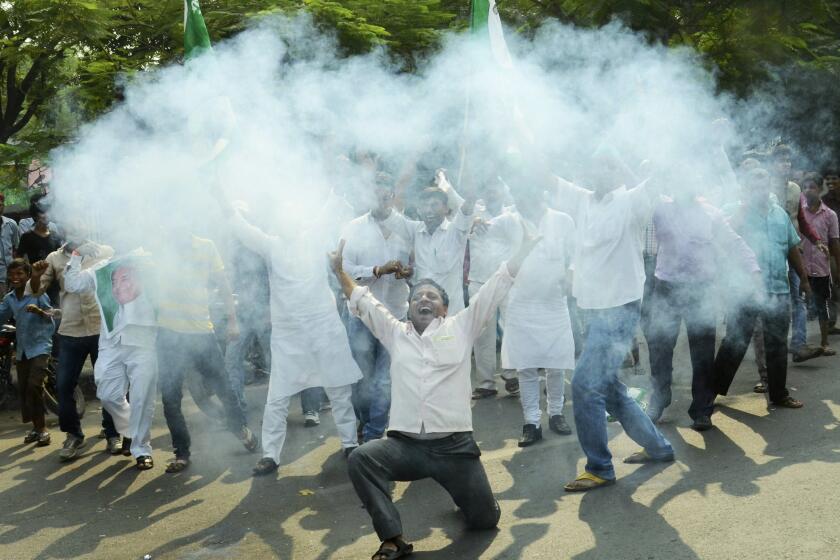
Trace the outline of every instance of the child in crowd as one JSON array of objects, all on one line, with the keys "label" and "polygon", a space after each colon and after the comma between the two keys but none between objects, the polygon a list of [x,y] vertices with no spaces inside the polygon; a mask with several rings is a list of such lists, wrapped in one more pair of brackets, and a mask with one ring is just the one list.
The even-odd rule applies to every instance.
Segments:
[{"label": "child in crowd", "polygon": [[51,351],[54,328],[53,317],[59,313],[52,308],[48,296],[44,294],[36,296],[24,291],[31,274],[31,265],[22,259],[15,259],[7,266],[7,282],[12,289],[0,303],[0,322],[5,322],[14,317],[17,325],[16,340],[16,366],[20,396],[22,419],[23,423],[32,422],[33,428],[24,438],[24,444],[35,443],[39,446],[50,445],[50,434],[46,430],[44,396],[44,382],[46,377],[48,359]]}]

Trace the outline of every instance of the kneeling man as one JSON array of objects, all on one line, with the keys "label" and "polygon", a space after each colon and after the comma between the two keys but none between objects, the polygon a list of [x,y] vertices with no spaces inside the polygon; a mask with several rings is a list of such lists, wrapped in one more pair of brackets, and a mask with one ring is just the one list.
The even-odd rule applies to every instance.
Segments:
[{"label": "kneeling man", "polygon": [[450,317],[446,316],[450,295],[433,280],[421,279],[415,283],[409,295],[408,321],[399,321],[364,287],[359,287],[342,267],[343,242],[331,257],[331,264],[354,313],[382,343],[391,356],[391,405],[388,438],[367,442],[349,455],[349,472],[354,487],[369,513],[382,544],[373,560],[386,560],[403,557],[414,548],[403,540],[399,514],[391,500],[388,484],[392,481],[411,481],[432,477],[444,487],[464,514],[469,528],[488,529],[496,526],[501,513],[479,458],[480,452],[472,434],[471,401],[471,350],[476,339],[511,287],[522,263],[538,240],[526,234],[518,252],[487,281],[467,308]]}]

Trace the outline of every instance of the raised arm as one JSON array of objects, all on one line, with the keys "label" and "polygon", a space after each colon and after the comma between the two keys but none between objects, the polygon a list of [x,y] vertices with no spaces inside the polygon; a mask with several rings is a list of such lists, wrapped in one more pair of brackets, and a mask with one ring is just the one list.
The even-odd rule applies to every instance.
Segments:
[{"label": "raised arm", "polygon": [[382,223],[388,230],[402,238],[413,248],[417,229],[421,222],[410,220],[401,213],[392,208],[390,215]]},{"label": "raised arm", "polygon": [[722,214],[716,212],[713,218],[713,234],[720,249],[725,253],[735,255],[738,261],[746,272],[753,273],[758,273],[760,270],[755,254],[742,237],[738,235],[728,222],[724,219]]},{"label": "raised arm", "polygon": [[395,318],[380,302],[373,297],[368,288],[359,286],[355,281],[343,268],[343,254],[345,241],[341,239],[337,251],[330,253],[329,258],[332,269],[339,282],[342,291],[349,302],[350,310],[354,315],[358,316],[371,332],[383,345],[389,351],[395,334],[401,327],[402,323]]},{"label": "raised arm", "polygon": [[54,280],[56,275],[54,265],[48,260],[43,260],[37,262],[32,265],[32,274],[29,282],[31,291],[34,295],[39,295],[46,292]]},{"label": "raised arm", "polygon": [[72,293],[94,292],[96,288],[95,278],[92,270],[81,270],[82,255],[74,252],[69,261],[65,269],[64,280],[64,287],[67,292]]},{"label": "raised arm", "polygon": [[227,198],[220,187],[215,186],[210,189],[211,193],[216,200],[223,215],[227,220],[233,233],[244,245],[265,257],[269,256],[272,242],[272,238],[260,229],[247,222],[233,206]]}]

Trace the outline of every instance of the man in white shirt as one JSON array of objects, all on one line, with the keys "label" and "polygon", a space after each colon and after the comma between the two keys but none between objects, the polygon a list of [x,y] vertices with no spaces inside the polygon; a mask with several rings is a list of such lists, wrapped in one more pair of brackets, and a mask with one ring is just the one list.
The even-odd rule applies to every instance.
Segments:
[{"label": "man in white shirt", "polygon": [[[510,211],[503,205],[507,186],[497,177],[485,182],[481,188],[481,197],[475,208],[475,222],[469,237],[469,262],[468,291],[470,299],[476,295],[482,286],[504,261],[511,257],[519,243],[513,244],[498,231],[487,231],[486,224],[491,220]],[[495,376],[497,369],[497,316],[492,316],[476,341],[473,350],[475,360],[476,386],[473,392],[473,399],[491,398],[497,394]],[[505,377],[504,371],[502,375],[507,393],[514,395],[519,394],[519,383],[517,377]],[[503,317],[505,306],[503,302],[500,306],[500,313]]]},{"label": "man in white shirt", "polygon": [[349,455],[349,473],[355,489],[372,518],[374,527],[382,543],[374,559],[398,558],[410,553],[413,547],[403,540],[400,517],[387,491],[389,481],[406,481],[433,478],[447,490],[464,514],[470,529],[495,528],[501,513],[479,458],[480,452],[472,436],[472,417],[470,405],[471,349],[476,338],[512,285],[522,263],[538,240],[527,237],[516,255],[488,280],[468,308],[452,316],[448,315],[448,295],[440,285],[427,278],[415,283],[409,296],[408,321],[400,321],[364,287],[359,287],[342,266],[343,242],[332,256],[332,266],[350,303],[350,308],[370,329],[392,356],[392,401],[388,438],[369,442]]},{"label": "man in white shirt", "polygon": [[[130,439],[130,450],[139,471],[153,468],[151,452],[151,426],[154,413],[158,372],[155,346],[157,335],[155,312],[145,294],[137,288],[136,277],[128,284],[114,281],[118,272],[127,270],[133,261],[149,260],[139,252],[131,253],[119,259],[109,258],[90,268],[82,269],[82,258],[96,258],[99,248],[88,243],[75,249],[64,272],[64,289],[70,293],[92,293],[96,295],[102,319],[97,360],[94,367],[94,376],[97,387],[97,396],[113,418],[117,431]],[[97,290],[100,285],[112,284],[112,290]],[[131,403],[126,399],[130,385]],[[113,292],[109,302],[106,292]],[[133,289],[125,289],[130,284]]]},{"label": "man in white shirt", "polygon": [[[420,214],[422,221],[410,220],[400,213],[394,212],[383,222],[384,226],[407,241],[415,256],[414,278],[429,278],[441,285],[451,296],[450,312],[454,314],[464,308],[463,285],[464,258],[468,234],[472,224],[475,199],[472,195],[466,200],[461,199],[452,190],[445,187],[445,177],[439,174],[437,180],[438,185],[424,189],[420,196]],[[451,210],[454,214],[452,221],[446,217]],[[458,204],[459,199],[464,201]]]},{"label": "man in white shirt", "polygon": [[[381,173],[376,176],[374,191],[377,203],[376,207],[347,224],[340,237],[345,241],[343,268],[361,285],[367,286],[376,299],[384,304],[390,313],[400,320],[404,320],[407,312],[409,287],[405,278],[408,273],[409,249],[406,241],[386,228],[381,222],[390,215],[394,197],[394,185],[390,176]],[[353,399],[354,407],[362,425],[362,436],[363,442],[381,438],[387,425],[391,391],[390,370],[390,359],[387,351],[358,317],[349,317],[348,332],[353,356],[362,372],[363,379],[354,385]]]},{"label": "man in white shirt", "polygon": [[634,399],[627,394],[627,387],[618,380],[618,371],[630,347],[639,322],[645,275],[643,256],[643,233],[652,213],[655,194],[646,182],[630,190],[615,186],[622,171],[614,157],[601,156],[591,167],[598,172],[593,179],[594,191],[583,189],[562,180],[557,183],[557,205],[566,208],[575,220],[578,235],[573,262],[574,272],[573,293],[585,316],[586,330],[584,348],[579,358],[572,383],[574,415],[580,444],[587,457],[586,471],[564,487],[568,491],[584,491],[615,483],[615,474],[608,446],[606,411],[620,422],[627,434],[645,449],[625,459],[626,463],[674,461],[673,449]]}]

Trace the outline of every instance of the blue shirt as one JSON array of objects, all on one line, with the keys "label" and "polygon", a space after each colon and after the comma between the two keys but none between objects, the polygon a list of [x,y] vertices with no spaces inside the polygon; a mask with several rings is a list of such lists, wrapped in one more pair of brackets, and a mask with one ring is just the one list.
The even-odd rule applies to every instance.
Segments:
[{"label": "blue shirt", "polygon": [[723,209],[730,217],[730,224],[755,253],[763,278],[767,294],[789,294],[788,271],[788,254],[791,248],[798,246],[801,241],[787,212],[777,204],[770,202],[766,215],[762,215],[759,211],[742,203],[729,205]]},{"label": "blue shirt", "polygon": [[54,329],[54,321],[26,311],[26,305],[34,304],[43,309],[51,309],[50,301],[46,293],[36,297],[31,294],[26,294],[19,300],[13,290],[7,294],[0,304],[0,323],[5,323],[13,316],[16,321],[16,360],[29,359],[37,356],[50,354]]}]

